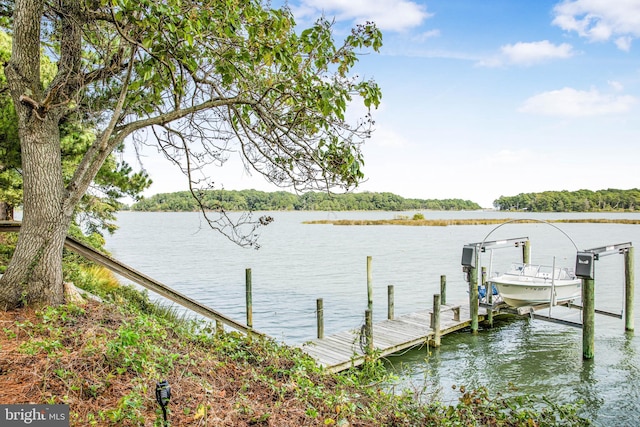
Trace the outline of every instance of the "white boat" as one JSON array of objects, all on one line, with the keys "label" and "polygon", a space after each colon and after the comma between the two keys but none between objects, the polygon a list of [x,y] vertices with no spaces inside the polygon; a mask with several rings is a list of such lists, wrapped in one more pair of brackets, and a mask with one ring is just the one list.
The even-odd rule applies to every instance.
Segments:
[{"label": "white boat", "polygon": [[509,305],[515,307],[548,303],[554,304],[575,300],[581,296],[581,279],[576,277],[571,269],[519,263],[514,263],[506,273],[499,274],[489,279],[496,287],[503,301]]}]

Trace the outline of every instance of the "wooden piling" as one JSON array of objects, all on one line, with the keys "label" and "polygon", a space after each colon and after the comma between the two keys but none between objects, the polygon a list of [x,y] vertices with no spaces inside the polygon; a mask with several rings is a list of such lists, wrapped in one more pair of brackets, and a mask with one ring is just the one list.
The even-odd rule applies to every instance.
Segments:
[{"label": "wooden piling", "polygon": [[387,319],[389,320],[393,320],[394,318],[394,285],[389,285],[387,295],[388,293],[387,315]]},{"label": "wooden piling", "polygon": [[316,302],[317,325],[317,338],[320,339],[324,338],[324,328],[323,305],[323,300],[322,298],[318,298]]},{"label": "wooden piling", "polygon": [[247,268],[245,271],[246,296],[246,322],[248,327],[251,328],[253,327],[252,298],[252,278],[251,269]]},{"label": "wooden piling", "polygon": [[529,264],[530,262],[530,242],[527,240],[523,242],[522,247],[523,263],[525,264]]},{"label": "wooden piling", "polygon": [[469,301],[470,307],[471,325],[471,332],[475,335],[478,331],[478,310],[479,306],[478,295],[478,275],[477,268],[471,267],[469,273]]},{"label": "wooden piling", "polygon": [[367,270],[367,287],[368,305],[367,303],[368,310],[373,311],[373,296],[372,273],[372,256],[367,256],[367,262],[366,266]]},{"label": "wooden piling", "polygon": [[[486,291],[486,284],[487,268],[484,266],[482,266],[481,269],[481,277],[480,281],[481,287],[485,288]],[[486,293],[485,294],[486,296]]]},{"label": "wooden piling", "polygon": [[634,257],[634,249],[632,245],[624,251],[625,277],[625,330],[630,331],[634,331]]},{"label": "wooden piling", "polygon": [[446,275],[441,275],[440,278],[440,287],[441,303],[442,305],[446,305],[447,301],[446,296]]},{"label": "wooden piling", "polygon": [[365,312],[365,336],[366,348],[365,353],[368,355],[372,355],[374,350],[373,341],[373,318],[371,310],[367,309]]},{"label": "wooden piling", "polygon": [[583,359],[594,359],[595,328],[595,283],[594,279],[584,278],[582,280],[582,294],[583,316]]},{"label": "wooden piling", "polygon": [[434,347],[439,347],[441,343],[440,317],[441,305],[441,295],[437,294],[433,294],[433,323],[432,327],[434,334],[433,343]]},{"label": "wooden piling", "polygon": [[486,309],[486,321],[489,327],[493,327],[493,306],[492,308],[493,300],[493,286],[488,282],[487,277],[487,269],[484,265],[482,268],[482,283],[484,287],[486,294],[486,303],[492,306]]}]

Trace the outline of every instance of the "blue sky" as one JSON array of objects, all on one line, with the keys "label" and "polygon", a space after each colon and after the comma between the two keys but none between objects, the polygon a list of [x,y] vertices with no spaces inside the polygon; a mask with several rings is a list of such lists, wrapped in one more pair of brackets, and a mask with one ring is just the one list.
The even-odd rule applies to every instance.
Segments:
[{"label": "blue sky", "polygon": [[[382,105],[373,112],[377,130],[364,146],[366,181],[356,191],[388,191],[407,197],[431,199],[454,198],[469,199],[489,208],[497,197],[527,192],[639,187],[640,126],[640,0],[412,0],[288,0],[299,26],[306,27],[323,14],[336,20],[336,38],[342,38],[351,26],[366,21],[375,21],[385,36],[381,53],[362,56],[355,70],[362,77],[376,79],[383,91]],[[250,176],[238,161],[232,160],[224,168],[211,171],[226,189],[254,188],[267,191],[278,190],[256,174]],[[156,183],[146,194],[186,189],[186,181],[163,170],[171,165],[152,161],[144,163]],[[353,115],[364,112],[354,108]]]}]

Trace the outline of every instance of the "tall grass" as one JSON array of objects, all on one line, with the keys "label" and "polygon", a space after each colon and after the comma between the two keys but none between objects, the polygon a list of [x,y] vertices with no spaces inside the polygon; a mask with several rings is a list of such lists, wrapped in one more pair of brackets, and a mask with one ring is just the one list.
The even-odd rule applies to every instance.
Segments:
[{"label": "tall grass", "polygon": [[[344,225],[393,225],[416,226],[443,226],[466,225],[487,225],[500,224],[514,220],[510,218],[492,219],[421,219],[415,216],[412,220],[405,217],[397,217],[393,219],[365,220],[350,220],[346,219],[340,220],[320,220],[304,221],[303,224],[321,224]],[[640,219],[551,219],[545,221],[552,223],[605,223],[628,224],[640,224]],[[535,223],[539,220],[532,220],[525,219],[517,221],[521,223]]]}]

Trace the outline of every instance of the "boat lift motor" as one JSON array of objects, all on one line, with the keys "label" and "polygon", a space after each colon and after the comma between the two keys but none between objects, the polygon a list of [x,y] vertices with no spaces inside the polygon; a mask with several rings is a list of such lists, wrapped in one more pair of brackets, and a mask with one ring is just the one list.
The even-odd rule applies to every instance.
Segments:
[{"label": "boat lift motor", "polygon": [[469,276],[471,269],[476,268],[476,257],[477,245],[466,245],[463,247],[461,263],[462,265],[462,269],[465,274],[465,281],[469,282],[470,278]]},{"label": "boat lift motor", "polygon": [[518,237],[520,238],[515,238],[492,241],[484,241],[477,243],[471,243],[463,246],[461,265],[462,263],[462,269],[465,274],[465,279],[468,283],[470,281],[469,274],[471,270],[477,268],[478,250],[481,252],[485,252],[487,248],[496,249],[514,246],[517,247],[522,246],[529,241],[528,237]]},{"label": "boat lift motor", "polygon": [[578,277],[590,279],[594,279],[594,268],[595,254],[591,252],[588,252],[577,252],[576,261],[575,273]]}]

